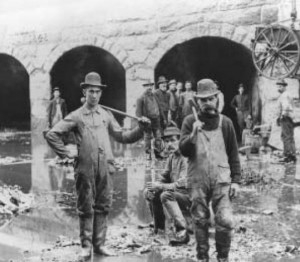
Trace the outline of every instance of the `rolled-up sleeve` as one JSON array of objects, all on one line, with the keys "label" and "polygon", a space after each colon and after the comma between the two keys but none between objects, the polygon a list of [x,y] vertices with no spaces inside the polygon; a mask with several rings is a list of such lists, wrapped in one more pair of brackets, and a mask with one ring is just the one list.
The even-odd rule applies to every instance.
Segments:
[{"label": "rolled-up sleeve", "polygon": [[67,133],[74,129],[77,125],[74,114],[71,113],[62,120],[55,125],[45,136],[45,137],[47,141],[50,146],[59,157],[63,158],[67,157],[67,156],[69,152],[67,148],[65,146],[62,140],[62,138],[63,134]]}]

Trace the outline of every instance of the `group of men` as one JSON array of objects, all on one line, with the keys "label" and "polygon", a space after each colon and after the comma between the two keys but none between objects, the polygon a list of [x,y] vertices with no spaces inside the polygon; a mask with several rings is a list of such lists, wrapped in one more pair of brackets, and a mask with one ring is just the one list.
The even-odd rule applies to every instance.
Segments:
[{"label": "group of men", "polygon": [[[80,258],[87,261],[93,252],[102,255],[114,255],[104,246],[107,228],[107,216],[112,203],[112,176],[114,172],[113,159],[109,136],[122,143],[132,143],[142,138],[145,131],[146,136],[155,129],[153,133],[157,141],[164,139],[166,147],[169,152],[165,170],[161,175],[160,180],[148,183],[145,192],[146,197],[152,207],[153,215],[160,204],[166,219],[173,222],[174,232],[174,238],[169,240],[176,244],[188,243],[189,239],[189,230],[182,211],[190,211],[193,223],[193,228],[197,244],[196,248],[198,261],[204,262],[209,261],[209,242],[208,231],[210,211],[208,206],[211,201],[216,223],[216,247],[218,261],[228,261],[233,226],[231,204],[231,199],[237,195],[241,174],[236,137],[233,125],[230,119],[218,112],[218,97],[220,92],[216,83],[210,79],[203,79],[197,82],[197,92],[190,95],[192,85],[186,85],[187,93],[196,104],[186,103],[196,108],[196,114],[189,114],[183,119],[181,131],[175,126],[166,127],[168,120],[170,107],[171,95],[167,93],[167,81],[163,76],[158,79],[158,90],[152,91],[153,84],[149,82],[144,85],[146,89],[144,95],[147,99],[142,98],[137,102],[142,104],[142,109],[137,126],[130,130],[123,130],[110,112],[103,109],[99,104],[102,93],[106,86],[102,83],[100,75],[94,72],[89,72],[81,86],[85,100],[84,104],[78,109],[72,112],[50,129],[45,136],[48,143],[60,157],[75,159],[75,179],[77,195],[77,208],[79,216],[80,239],[82,248]],[[62,140],[63,135],[72,131],[75,135],[79,155],[75,155],[66,148]],[[174,92],[174,81],[170,81],[171,88],[170,92]],[[143,114],[152,107],[150,115]],[[158,108],[153,107],[156,100]]]}]

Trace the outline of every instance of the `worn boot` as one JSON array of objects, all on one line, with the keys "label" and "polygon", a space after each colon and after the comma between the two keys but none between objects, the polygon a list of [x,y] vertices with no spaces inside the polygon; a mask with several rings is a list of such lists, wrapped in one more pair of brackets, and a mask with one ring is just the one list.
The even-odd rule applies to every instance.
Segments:
[{"label": "worn boot", "polygon": [[90,259],[91,258],[92,250],[92,244],[93,224],[93,217],[91,216],[87,217],[79,217],[80,233],[81,249],[81,253],[79,257],[79,261],[86,261]]},{"label": "worn boot", "polygon": [[224,232],[216,231],[215,237],[216,243],[216,250],[218,254],[217,256],[218,262],[227,262],[228,260],[228,255],[230,250],[231,242],[231,232]]},{"label": "worn boot", "polygon": [[107,215],[105,214],[96,214],[95,212],[94,219],[94,224],[93,241],[94,253],[101,255],[108,256],[115,256],[116,254],[112,251],[104,247],[107,230]]},{"label": "worn boot", "polygon": [[209,254],[208,256],[209,250],[209,237],[208,224],[204,226],[204,225],[195,224],[195,228],[194,233],[195,231],[195,237],[197,245],[196,248],[198,261],[201,262],[208,262],[209,260]]}]

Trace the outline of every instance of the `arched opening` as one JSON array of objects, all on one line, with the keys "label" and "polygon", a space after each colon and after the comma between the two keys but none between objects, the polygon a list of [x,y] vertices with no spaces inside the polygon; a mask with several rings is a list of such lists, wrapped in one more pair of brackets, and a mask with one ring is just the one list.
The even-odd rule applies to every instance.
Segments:
[{"label": "arched opening", "polygon": [[257,77],[255,68],[253,64],[250,50],[240,44],[224,38],[218,37],[199,37],[176,45],[167,52],[160,60],[155,69],[155,80],[160,75],[164,75],[169,79],[174,78],[178,81],[182,81],[191,80],[193,84],[193,89],[196,90],[196,83],[201,79],[206,78],[210,78],[219,82],[220,86],[220,90],[224,93],[225,101],[225,105],[223,113],[231,118],[237,128],[236,114],[233,108],[231,108],[230,103],[233,98],[237,93],[238,84],[243,83],[247,92],[252,100],[252,110],[255,123],[260,121],[260,102],[258,94],[257,96],[256,77]]},{"label": "arched opening", "polygon": [[0,129],[10,128],[20,130],[30,130],[30,108],[29,85],[29,75],[24,67],[18,60],[11,56],[6,54],[0,54],[0,77],[1,81],[0,88]]},{"label": "arched opening", "polygon": [[[74,110],[81,106],[80,98],[83,96],[82,91],[80,87],[80,83],[83,82],[85,76],[88,72],[94,71],[100,74],[103,82],[108,86],[103,93],[100,103],[104,105],[112,107],[119,110],[126,111],[126,97],[125,74],[125,70],[120,62],[110,53],[100,48],[93,46],[81,46],[72,49],[64,53],[55,63],[50,71],[51,83],[52,89],[57,86],[61,89],[61,95],[66,101],[69,112]],[[115,116],[119,122],[123,119],[116,114]]]}]

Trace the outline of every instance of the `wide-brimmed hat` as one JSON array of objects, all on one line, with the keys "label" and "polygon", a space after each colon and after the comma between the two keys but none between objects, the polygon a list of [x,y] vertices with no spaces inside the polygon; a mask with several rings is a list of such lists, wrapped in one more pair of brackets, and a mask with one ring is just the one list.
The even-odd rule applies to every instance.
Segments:
[{"label": "wide-brimmed hat", "polygon": [[212,96],[217,94],[221,91],[219,91],[217,86],[213,80],[209,79],[203,79],[199,81],[198,80],[197,87],[197,91],[195,95],[195,97],[200,98],[204,98]]},{"label": "wide-brimmed hat", "polygon": [[245,84],[241,83],[238,85],[238,89],[243,88],[245,89],[244,85]]},{"label": "wide-brimmed hat", "polygon": [[288,85],[286,81],[283,79],[282,79],[278,81],[277,80],[276,85],[287,86]]},{"label": "wide-brimmed hat", "polygon": [[59,87],[54,87],[53,89],[53,93],[55,91],[60,91]]},{"label": "wide-brimmed hat", "polygon": [[101,77],[98,73],[94,72],[90,72],[85,76],[85,80],[79,85],[83,88],[86,88],[87,86],[91,86],[103,88],[107,87],[107,85],[102,84]]},{"label": "wide-brimmed hat", "polygon": [[159,76],[157,83],[158,86],[159,84],[168,82],[168,79],[167,81],[166,77],[163,76]]},{"label": "wide-brimmed hat", "polygon": [[162,138],[165,138],[171,136],[180,136],[180,134],[181,134],[179,129],[177,127],[173,126],[168,126],[170,127],[167,127],[164,131]]},{"label": "wide-brimmed hat", "polygon": [[141,85],[145,87],[148,86],[154,86],[155,85],[154,82],[153,82],[149,79],[144,83]]},{"label": "wide-brimmed hat", "polygon": [[168,85],[175,84],[176,86],[177,82],[175,79],[171,79],[168,83]]}]

